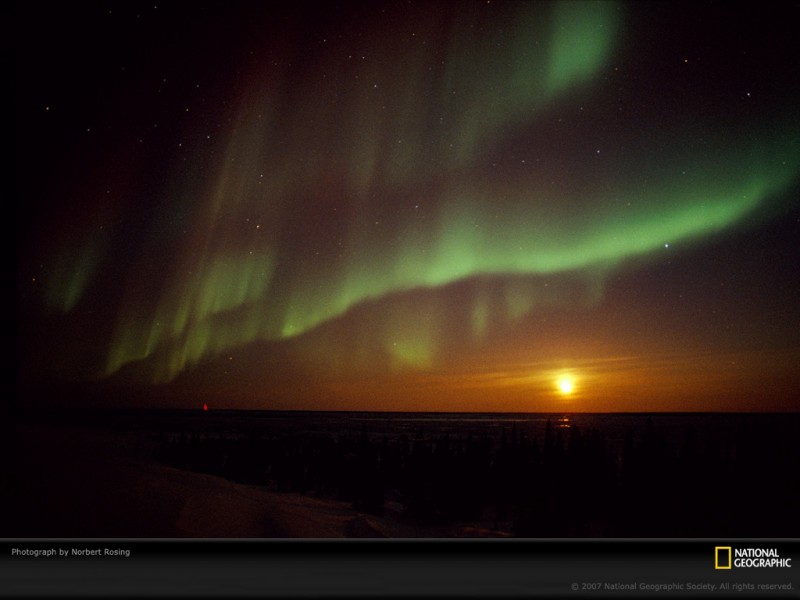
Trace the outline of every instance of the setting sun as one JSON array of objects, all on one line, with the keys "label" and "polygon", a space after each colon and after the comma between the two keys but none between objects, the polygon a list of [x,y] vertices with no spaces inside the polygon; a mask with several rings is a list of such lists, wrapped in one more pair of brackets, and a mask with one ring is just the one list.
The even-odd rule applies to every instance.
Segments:
[{"label": "setting sun", "polygon": [[557,381],[557,388],[561,393],[566,395],[572,393],[574,389],[574,382],[573,378],[566,376],[561,376]]}]

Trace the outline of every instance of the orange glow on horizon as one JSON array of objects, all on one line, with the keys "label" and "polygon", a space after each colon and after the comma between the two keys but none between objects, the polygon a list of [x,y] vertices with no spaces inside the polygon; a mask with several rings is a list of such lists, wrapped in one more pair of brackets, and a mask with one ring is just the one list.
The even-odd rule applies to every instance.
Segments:
[{"label": "orange glow on horizon", "polygon": [[[592,413],[621,412],[675,412],[764,411],[787,410],[781,403],[788,390],[800,389],[800,384],[794,376],[798,354],[791,351],[767,355],[744,353],[666,353],[656,356],[638,355],[595,357],[570,357],[554,360],[505,363],[490,370],[464,365],[463,370],[426,371],[410,369],[390,377],[359,374],[300,383],[290,378],[278,387],[273,382],[260,393],[228,387],[202,389],[203,401],[221,403],[220,398],[232,406],[258,409],[408,412],[542,413],[569,411]],[[198,395],[194,390],[186,396],[196,400]],[[566,392],[567,380],[571,383],[571,390]]]}]

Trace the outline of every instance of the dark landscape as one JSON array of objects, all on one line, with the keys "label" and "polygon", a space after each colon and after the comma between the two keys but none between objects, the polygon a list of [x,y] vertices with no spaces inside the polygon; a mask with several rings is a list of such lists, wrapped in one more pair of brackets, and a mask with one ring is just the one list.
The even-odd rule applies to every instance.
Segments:
[{"label": "dark landscape", "polygon": [[800,417],[796,414],[484,414],[227,411],[59,411],[15,420],[12,431],[15,458],[10,465],[13,511],[4,511],[6,537],[256,537],[279,538],[358,537],[423,538],[462,537],[591,538],[798,537],[800,530],[795,508],[800,504]]}]

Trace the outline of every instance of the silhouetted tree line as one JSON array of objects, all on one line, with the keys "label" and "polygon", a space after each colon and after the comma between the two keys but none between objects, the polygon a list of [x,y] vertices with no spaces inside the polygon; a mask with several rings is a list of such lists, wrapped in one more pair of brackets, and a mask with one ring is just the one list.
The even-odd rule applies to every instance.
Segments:
[{"label": "silhouetted tree line", "polygon": [[799,537],[800,522],[795,515],[800,501],[800,440],[796,422],[761,424],[744,416],[735,439],[721,442],[712,431],[688,426],[682,439],[670,439],[649,419],[643,431],[628,433],[622,446],[608,441],[600,429],[561,429],[548,422],[541,440],[516,427],[501,433],[429,434],[370,435],[364,425],[360,432],[331,433],[258,430],[238,440],[212,431],[162,435],[157,446],[157,459],[176,467],[214,474],[238,482],[345,500],[359,511],[380,515],[389,504],[402,507],[404,516],[424,524],[479,524],[524,537]]}]

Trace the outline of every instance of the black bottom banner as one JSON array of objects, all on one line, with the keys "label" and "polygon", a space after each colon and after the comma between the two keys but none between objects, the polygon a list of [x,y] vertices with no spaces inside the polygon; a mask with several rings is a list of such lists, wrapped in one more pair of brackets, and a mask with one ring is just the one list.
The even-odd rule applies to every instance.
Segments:
[{"label": "black bottom banner", "polygon": [[800,578],[795,576],[800,540],[788,539],[756,540],[430,540],[265,541],[101,540],[5,540],[0,540],[0,595],[7,597],[232,597],[294,598],[409,597],[476,598],[525,597],[602,598],[683,597],[728,598],[800,598]]}]

